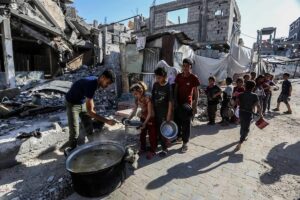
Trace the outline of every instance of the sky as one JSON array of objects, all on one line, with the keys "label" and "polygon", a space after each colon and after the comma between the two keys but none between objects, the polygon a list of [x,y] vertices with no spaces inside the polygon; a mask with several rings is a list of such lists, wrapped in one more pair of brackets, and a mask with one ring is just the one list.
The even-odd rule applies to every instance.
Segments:
[{"label": "sky", "polygon": [[[255,39],[251,38],[252,37],[256,38],[258,30],[265,27],[276,27],[277,29],[276,37],[288,37],[289,25],[295,20],[300,17],[300,0],[236,0],[239,7],[242,18],[241,29],[242,34],[241,37],[244,41],[246,46],[251,47]],[[78,11],[80,16],[87,20],[87,22],[92,22],[95,18],[102,24],[107,18],[107,23],[118,21],[141,13],[144,17],[149,17],[149,9],[153,2],[153,0],[74,0],[74,5]],[[156,5],[169,2],[170,0],[156,0]]]}]

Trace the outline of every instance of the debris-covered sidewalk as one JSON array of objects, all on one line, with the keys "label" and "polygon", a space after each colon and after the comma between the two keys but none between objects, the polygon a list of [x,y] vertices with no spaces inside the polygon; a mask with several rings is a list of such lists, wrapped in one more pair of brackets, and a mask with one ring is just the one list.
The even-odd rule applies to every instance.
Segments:
[{"label": "debris-covered sidewalk", "polygon": [[[170,148],[170,155],[165,158],[156,157],[149,161],[142,157],[139,160],[139,166],[137,170],[128,169],[128,178],[122,186],[107,197],[101,199],[234,199],[296,199],[300,196],[299,179],[300,172],[297,167],[300,163],[298,155],[300,150],[298,133],[299,109],[292,115],[283,115],[276,113],[270,114],[268,118],[271,125],[264,130],[260,130],[252,124],[249,139],[238,154],[231,154],[239,137],[239,127],[234,125],[226,128],[220,126],[212,127],[195,119],[192,130],[192,137],[189,151],[185,154],[179,153],[180,145],[175,145]],[[0,171],[0,191],[3,199],[61,199],[69,195],[67,199],[74,200],[86,199],[74,193],[70,185],[70,178],[65,168],[65,159],[61,151],[57,151],[41,156],[35,159],[29,160],[18,166]],[[101,139],[111,139],[120,140],[123,136],[122,127],[116,127],[108,133],[103,134]],[[294,107],[299,106],[299,95],[300,81],[293,81],[296,95],[290,104]],[[278,92],[273,93],[277,96]]]}]

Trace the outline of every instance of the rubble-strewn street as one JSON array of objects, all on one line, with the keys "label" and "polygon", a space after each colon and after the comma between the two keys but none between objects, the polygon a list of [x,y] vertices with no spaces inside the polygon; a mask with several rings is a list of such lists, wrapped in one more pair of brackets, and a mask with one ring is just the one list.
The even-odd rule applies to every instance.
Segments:
[{"label": "rubble-strewn street", "polygon": [[300,200],[300,15],[300,2],[295,0],[266,0],[262,1],[240,0],[119,0],[106,1],[85,0],[0,0],[0,200],[140,200]]},{"label": "rubble-strewn street", "polygon": [[[256,199],[293,199],[297,200],[300,196],[300,171],[299,167],[300,139],[298,130],[300,115],[299,111],[300,89],[300,79],[292,81],[295,95],[292,99],[291,104],[294,109],[293,115],[285,115],[277,113],[271,113],[267,118],[271,125],[261,131],[252,124],[249,138],[240,152],[234,154],[232,151],[239,137],[239,127],[234,125],[224,128],[218,125],[211,127],[202,122],[195,120],[193,124],[192,138],[189,151],[184,155],[179,152],[180,145],[174,145],[170,150],[170,155],[165,158],[156,157],[152,160],[146,160],[143,156],[139,160],[139,167],[134,172],[129,166],[127,179],[121,187],[104,199],[231,199],[251,200]],[[28,161],[20,165],[0,171],[0,194],[4,200],[9,199],[61,199],[65,197],[70,200],[82,200],[86,199],[74,193],[70,187],[70,178],[65,169],[65,159],[61,151],[56,151]],[[124,129],[115,127],[113,132],[104,134],[99,138],[117,138],[122,141]],[[278,91],[273,96],[277,97]]]}]

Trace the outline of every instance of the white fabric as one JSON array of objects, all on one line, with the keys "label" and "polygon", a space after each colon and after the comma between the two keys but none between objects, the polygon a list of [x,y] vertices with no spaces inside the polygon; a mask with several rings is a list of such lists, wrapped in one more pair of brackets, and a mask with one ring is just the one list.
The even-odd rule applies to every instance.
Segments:
[{"label": "white fabric", "polygon": [[146,37],[142,36],[141,37],[137,37],[136,43],[137,51],[142,50],[145,48],[146,44]]},{"label": "white fabric", "polygon": [[231,77],[235,74],[245,73],[245,72],[249,71],[249,67],[241,65],[229,54],[224,57],[224,58],[220,59],[216,59],[208,58],[196,55],[193,56],[194,62],[195,60],[195,64],[193,67],[193,72],[197,75],[201,82],[202,83],[206,85],[208,84],[208,77],[211,76],[215,76],[217,80],[223,80],[227,77]]},{"label": "white fabric", "polygon": [[194,52],[192,48],[190,46],[181,44],[176,40],[175,41],[173,50],[174,60],[174,67],[179,71],[181,71],[182,63],[183,59],[186,58],[192,58],[194,54]]},{"label": "white fabric", "polygon": [[248,66],[251,62],[251,58],[252,50],[248,48],[240,46],[236,44],[233,44],[231,48],[231,54],[234,59],[238,61],[238,63],[244,66]]},{"label": "white fabric", "polygon": [[169,66],[164,60],[162,60],[158,62],[156,66],[156,68],[160,67],[165,69],[167,72],[168,81],[170,84],[174,84],[175,83],[175,79],[178,73],[178,70],[174,67]]},{"label": "white fabric", "polygon": [[225,89],[224,91],[228,96],[232,96],[233,90],[234,89],[232,84],[230,85],[228,85]]}]

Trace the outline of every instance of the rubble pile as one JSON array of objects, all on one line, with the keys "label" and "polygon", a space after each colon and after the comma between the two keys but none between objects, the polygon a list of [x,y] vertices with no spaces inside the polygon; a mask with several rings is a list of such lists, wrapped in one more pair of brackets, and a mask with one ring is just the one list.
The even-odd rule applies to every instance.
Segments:
[{"label": "rubble pile", "polygon": [[[96,67],[92,67],[82,66],[80,69],[67,72],[60,76],[52,80],[38,79],[34,77],[30,80],[30,76],[23,76],[19,80],[20,91],[18,95],[9,98],[5,96],[0,100],[1,104],[0,113],[0,118],[19,117],[31,117],[36,115],[48,113],[64,109],[65,95],[74,82],[82,78],[89,76],[98,76],[104,71],[104,67],[100,66]],[[108,116],[114,113],[117,107],[117,97],[115,85],[113,85],[104,90],[98,90],[95,94],[94,98],[95,104],[95,110],[101,115]],[[7,124],[5,120],[4,124]]]},{"label": "rubble pile", "polygon": [[[107,116],[113,114],[117,107],[117,95],[116,91],[115,84],[104,90],[100,89],[96,91],[95,96],[94,94],[95,109],[98,113]],[[89,76],[98,76],[106,69],[102,66],[90,67],[83,65],[82,67],[77,70],[73,71],[68,71],[64,73],[65,74],[57,78],[59,80],[70,81],[74,83],[76,81],[82,78]]]},{"label": "rubble pile", "polygon": [[67,175],[65,175],[57,180],[53,180],[56,178],[53,176],[49,177],[47,182],[48,182],[41,191],[36,198],[36,199],[40,200],[59,199],[63,199],[67,197],[73,193],[74,192],[72,186],[72,181],[70,176],[66,174]]}]

